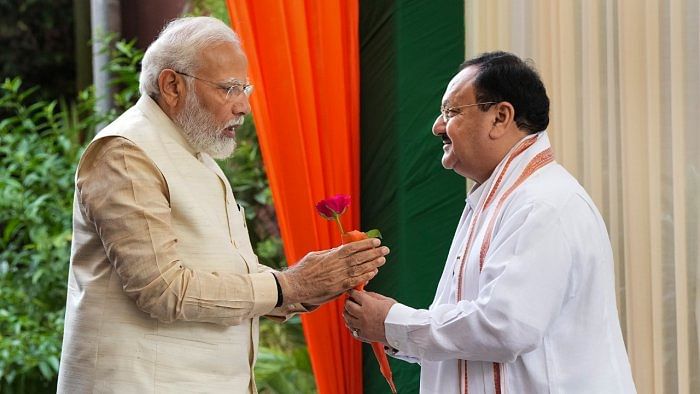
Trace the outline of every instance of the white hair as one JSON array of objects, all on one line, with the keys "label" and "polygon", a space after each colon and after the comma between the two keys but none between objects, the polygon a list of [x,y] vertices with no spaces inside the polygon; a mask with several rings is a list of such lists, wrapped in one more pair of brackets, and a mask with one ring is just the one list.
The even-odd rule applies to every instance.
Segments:
[{"label": "white hair", "polygon": [[186,17],[173,20],[162,30],[158,37],[147,49],[142,61],[142,68],[139,80],[139,90],[142,95],[148,95],[155,99],[160,95],[158,80],[161,71],[168,68],[176,71],[190,74],[196,71],[200,51],[214,43],[229,42],[240,46],[240,41],[234,30],[218,19],[210,17]]}]

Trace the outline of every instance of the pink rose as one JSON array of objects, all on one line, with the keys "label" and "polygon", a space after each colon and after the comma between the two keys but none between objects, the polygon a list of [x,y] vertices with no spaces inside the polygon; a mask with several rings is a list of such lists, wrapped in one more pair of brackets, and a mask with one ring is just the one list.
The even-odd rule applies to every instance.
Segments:
[{"label": "pink rose", "polygon": [[344,213],[347,208],[350,204],[351,199],[349,195],[342,194],[338,194],[334,196],[320,201],[316,204],[316,208],[320,215],[326,219],[331,220]]}]

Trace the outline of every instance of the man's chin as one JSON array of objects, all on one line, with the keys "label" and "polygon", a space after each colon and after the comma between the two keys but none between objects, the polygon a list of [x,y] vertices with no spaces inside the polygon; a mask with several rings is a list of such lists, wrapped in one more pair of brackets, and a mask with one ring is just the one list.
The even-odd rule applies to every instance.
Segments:
[{"label": "man's chin", "polygon": [[455,164],[453,159],[447,155],[443,156],[443,157],[441,161],[443,168],[447,169],[445,170],[450,170],[454,169],[454,164]]},{"label": "man's chin", "polygon": [[221,144],[213,148],[207,149],[207,153],[213,158],[219,160],[224,160],[230,158],[235,150],[236,145],[235,141],[228,141],[224,144]]}]

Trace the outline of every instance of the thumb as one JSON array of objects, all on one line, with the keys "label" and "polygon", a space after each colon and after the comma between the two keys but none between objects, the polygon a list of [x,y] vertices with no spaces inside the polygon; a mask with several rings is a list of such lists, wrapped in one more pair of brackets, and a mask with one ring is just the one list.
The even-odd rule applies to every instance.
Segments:
[{"label": "thumb", "polygon": [[366,292],[366,296],[369,298],[378,299],[385,299],[386,297],[380,294],[373,292]]},{"label": "thumb", "polygon": [[367,296],[365,291],[356,290],[352,288],[349,292],[349,297],[356,301],[357,304],[361,305],[364,303],[362,302]]},{"label": "thumb", "polygon": [[371,292],[367,292],[366,295],[367,298],[370,298],[375,300],[393,302],[393,303],[398,302],[394,299],[377,293]]}]

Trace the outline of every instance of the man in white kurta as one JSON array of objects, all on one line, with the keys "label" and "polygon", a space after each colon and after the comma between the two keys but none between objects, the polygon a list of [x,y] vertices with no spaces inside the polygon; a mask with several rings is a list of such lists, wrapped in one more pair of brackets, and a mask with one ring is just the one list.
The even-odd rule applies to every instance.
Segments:
[{"label": "man in white kurta", "polygon": [[233,151],[235,131],[250,108],[247,100],[252,88],[247,82],[247,62],[234,33],[224,23],[212,18],[185,18],[171,22],[145,54],[141,79],[142,96],[136,104],[96,136],[86,150],[77,169],[71,257],[63,344],[58,381],[58,393],[255,393],[253,370],[257,353],[259,317],[265,315],[283,319],[293,313],[307,311],[308,304],[317,305],[374,276],[388,249],[378,248],[379,240],[364,240],[329,251],[311,253],[290,269],[279,273],[259,264],[250,242],[243,209],[237,204],[228,181],[213,158],[225,158]]},{"label": "man in white kurta", "polygon": [[[619,324],[615,294],[612,252],[604,222],[590,197],[572,176],[554,161],[547,132],[521,131],[525,126],[535,130],[546,128],[546,117],[536,117],[549,107],[544,88],[535,72],[513,55],[498,52],[484,55],[468,63],[450,84],[444,98],[442,113],[432,130],[445,141],[444,166],[477,181],[468,196],[433,302],[427,310],[415,309],[378,295],[354,292],[346,307],[346,323],[362,339],[386,342],[389,352],[401,359],[421,363],[421,393],[631,393],[635,390]],[[499,91],[497,86],[507,86],[511,95]],[[471,103],[489,103],[481,109]],[[528,97],[528,106],[518,94]],[[516,121],[519,109],[521,126]]]}]

